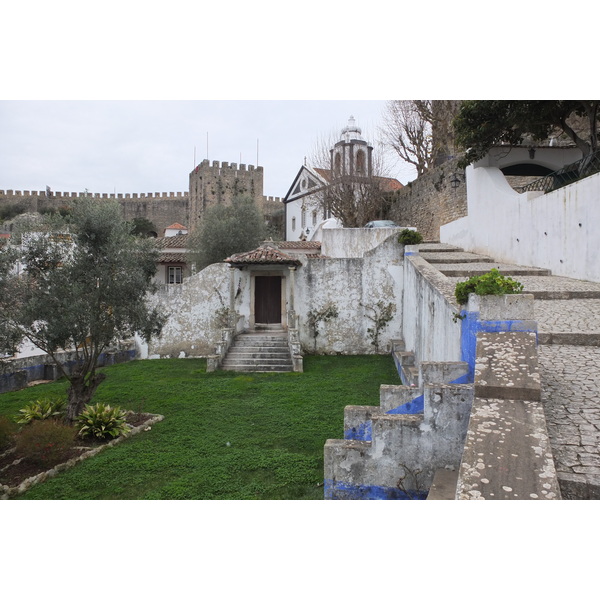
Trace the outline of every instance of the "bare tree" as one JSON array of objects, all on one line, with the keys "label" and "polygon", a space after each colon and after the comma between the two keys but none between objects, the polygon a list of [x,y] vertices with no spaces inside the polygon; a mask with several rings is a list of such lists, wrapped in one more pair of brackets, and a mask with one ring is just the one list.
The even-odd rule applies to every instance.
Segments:
[{"label": "bare tree", "polygon": [[396,152],[401,160],[413,165],[417,172],[417,177],[422,175],[430,168],[432,161],[433,144],[432,139],[432,125],[433,121],[432,100],[392,100],[387,103],[384,111],[383,120],[384,124],[381,130],[385,144]]},{"label": "bare tree", "polygon": [[[337,218],[344,227],[363,227],[368,221],[387,218],[391,203],[391,192],[402,186],[397,180],[387,176],[388,172],[381,149],[374,151],[361,137],[360,128],[350,126],[342,131],[350,130],[347,140],[359,138],[361,144],[357,145],[357,152],[352,156],[353,164],[351,169],[347,164],[340,166],[335,163],[335,147],[342,142],[338,135],[330,134],[319,139],[315,145],[310,157],[311,166],[325,182],[322,188],[310,197],[307,203],[320,210],[327,216]],[[363,158],[358,157],[363,151]]]}]

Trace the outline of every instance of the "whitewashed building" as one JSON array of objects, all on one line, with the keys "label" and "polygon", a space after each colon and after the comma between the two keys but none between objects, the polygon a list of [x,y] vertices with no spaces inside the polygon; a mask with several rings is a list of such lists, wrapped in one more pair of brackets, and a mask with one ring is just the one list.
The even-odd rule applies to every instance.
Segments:
[{"label": "whitewashed building", "polygon": [[[347,126],[342,129],[340,138],[330,150],[330,168],[320,168],[303,164],[284,198],[285,212],[285,240],[291,241],[313,240],[323,228],[332,228],[341,227],[341,223],[324,209],[323,194],[327,187],[338,177],[355,177],[368,179],[374,177],[373,158],[373,147],[363,138],[361,129],[357,126],[354,117],[350,116]],[[376,177],[381,180],[385,191],[392,191],[403,187],[399,181],[392,178]]]}]

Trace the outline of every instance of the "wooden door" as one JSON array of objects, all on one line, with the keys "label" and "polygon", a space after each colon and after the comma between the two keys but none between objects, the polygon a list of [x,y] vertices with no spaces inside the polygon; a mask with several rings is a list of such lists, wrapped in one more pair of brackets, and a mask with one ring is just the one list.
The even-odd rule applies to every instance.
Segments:
[{"label": "wooden door", "polygon": [[255,279],[255,323],[270,324],[281,323],[281,276],[257,276]]}]

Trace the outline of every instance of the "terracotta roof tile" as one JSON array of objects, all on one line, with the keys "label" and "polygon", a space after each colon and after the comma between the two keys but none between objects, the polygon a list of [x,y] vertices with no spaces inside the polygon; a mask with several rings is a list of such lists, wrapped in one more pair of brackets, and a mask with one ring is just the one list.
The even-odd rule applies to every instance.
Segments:
[{"label": "terracotta roof tile", "polygon": [[178,229],[185,230],[189,229],[187,227],[176,222],[176,223],[173,224],[165,228],[166,229]]},{"label": "terracotta roof tile", "polygon": [[175,236],[156,238],[155,241],[156,247],[160,249],[186,248],[187,244],[187,235],[175,235]]},{"label": "terracotta roof tile", "polygon": [[185,253],[162,253],[159,258],[159,264],[172,263],[185,263],[187,256]]},{"label": "terracotta roof tile", "polygon": [[243,253],[235,254],[230,257],[226,258],[224,262],[227,262],[233,265],[244,264],[289,264],[300,265],[300,261],[281,251],[273,244],[262,244],[259,248]]},{"label": "terracotta roof tile", "polygon": [[277,246],[281,249],[285,250],[306,249],[314,249],[319,250],[321,247],[321,243],[317,241],[283,241],[281,242],[277,242]]},{"label": "terracotta roof tile", "polygon": [[[400,189],[404,187],[403,184],[394,178],[384,177],[380,177],[376,176],[375,179],[381,181],[384,191],[392,191]],[[329,169],[315,168],[313,170],[319,174],[322,178],[329,182],[331,181],[331,172]]]}]

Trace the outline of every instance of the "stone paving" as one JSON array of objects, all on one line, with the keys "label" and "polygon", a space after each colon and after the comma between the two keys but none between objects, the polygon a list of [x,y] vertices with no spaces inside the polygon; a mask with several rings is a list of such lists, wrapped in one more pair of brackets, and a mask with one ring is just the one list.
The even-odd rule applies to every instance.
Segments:
[{"label": "stone paving", "polygon": [[542,386],[542,398],[548,431],[563,498],[600,499],[600,348],[584,346],[552,345],[542,345],[537,348]]},{"label": "stone paving", "polygon": [[553,276],[546,271],[527,272],[528,268],[490,263],[462,264],[458,263],[454,265],[444,264],[434,265],[449,276],[448,281],[452,284],[495,267],[524,284],[524,292],[535,294],[534,308],[539,334],[538,358],[542,390],[542,399],[548,432],[563,499],[600,499],[600,283]]},{"label": "stone paving", "polygon": [[565,332],[593,334],[600,339],[600,299],[576,299],[567,300],[534,300],[535,317],[538,322],[538,332]]}]

